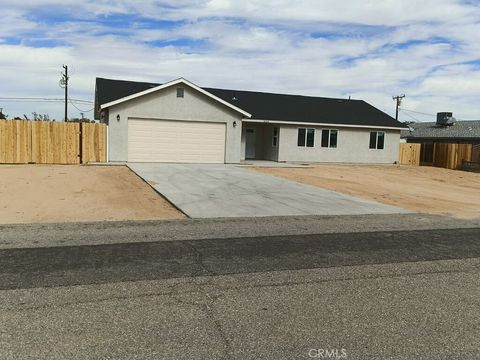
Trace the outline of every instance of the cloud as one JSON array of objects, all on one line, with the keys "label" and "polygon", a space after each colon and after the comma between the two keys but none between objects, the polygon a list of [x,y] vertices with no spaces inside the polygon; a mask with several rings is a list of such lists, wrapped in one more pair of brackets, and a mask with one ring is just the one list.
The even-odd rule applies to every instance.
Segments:
[{"label": "cloud", "polygon": [[[234,0],[126,1],[29,0],[19,1],[3,0],[5,18],[0,25],[0,79],[9,96],[62,97],[62,90],[58,85],[62,64],[69,64],[71,71],[71,97],[93,100],[95,76],[155,82],[163,82],[182,76],[202,86],[245,89],[324,96],[362,98],[390,114],[395,113],[391,95],[406,93],[405,108],[428,113],[451,111],[465,118],[480,118],[478,109],[480,44],[472,35],[480,32],[480,7],[477,3],[451,0],[400,1],[308,0],[292,2],[285,0]],[[10,115],[34,112],[49,112],[52,117],[62,118],[62,104],[0,103]],[[78,110],[72,109],[71,116],[78,116]],[[419,120],[432,120],[429,116]]]}]

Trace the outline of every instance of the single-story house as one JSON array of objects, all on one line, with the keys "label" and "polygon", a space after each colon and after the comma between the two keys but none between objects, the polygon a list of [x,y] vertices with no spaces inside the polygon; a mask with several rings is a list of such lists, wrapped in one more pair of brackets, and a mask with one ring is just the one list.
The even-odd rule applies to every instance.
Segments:
[{"label": "single-story house", "polygon": [[436,122],[423,122],[413,123],[409,125],[410,129],[401,131],[401,138],[405,140],[409,143],[418,143],[422,144],[420,160],[421,163],[427,164],[432,162],[435,144],[449,143],[458,144],[472,144],[472,161],[480,164],[480,120],[462,121],[456,121],[448,123],[442,120],[442,116],[446,114],[451,118],[452,113],[438,113]]},{"label": "single-story house", "polygon": [[108,159],[113,162],[163,162],[208,163],[238,163],[246,159],[260,159],[285,162],[395,163],[398,159],[400,132],[406,126],[363,100],[341,99],[209,88],[202,88],[182,78],[163,84],[145,83],[97,78],[95,96],[96,119],[108,124]]}]

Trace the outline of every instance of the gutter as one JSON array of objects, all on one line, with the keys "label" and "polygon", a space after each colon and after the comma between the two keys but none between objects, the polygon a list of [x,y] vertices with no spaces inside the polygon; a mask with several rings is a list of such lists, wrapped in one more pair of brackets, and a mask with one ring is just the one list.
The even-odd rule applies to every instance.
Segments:
[{"label": "gutter", "polygon": [[355,128],[378,129],[396,130],[399,131],[405,130],[409,130],[409,128],[393,127],[384,126],[362,125],[341,124],[335,123],[322,123],[304,122],[284,121],[272,120],[250,119],[243,119],[242,122],[259,123],[263,123],[291,125],[300,125],[317,126],[340,127]]}]

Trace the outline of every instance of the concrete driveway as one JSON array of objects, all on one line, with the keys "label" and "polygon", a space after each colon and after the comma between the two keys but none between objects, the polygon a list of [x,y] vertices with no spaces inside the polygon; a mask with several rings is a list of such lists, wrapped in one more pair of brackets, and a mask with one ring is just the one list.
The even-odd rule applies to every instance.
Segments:
[{"label": "concrete driveway", "polygon": [[137,174],[188,216],[194,218],[235,217],[249,217],[315,215],[341,215],[407,213],[404,209],[346,195],[316,187],[259,173],[234,165],[186,164],[162,164],[132,163],[128,167]]}]

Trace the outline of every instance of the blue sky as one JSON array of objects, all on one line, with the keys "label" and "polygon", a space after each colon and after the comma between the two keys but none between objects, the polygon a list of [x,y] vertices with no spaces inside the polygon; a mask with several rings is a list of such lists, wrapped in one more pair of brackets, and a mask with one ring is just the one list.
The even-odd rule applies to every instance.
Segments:
[{"label": "blue sky", "polygon": [[[393,115],[395,106],[391,95],[406,94],[400,120],[430,121],[435,117],[418,113],[434,114],[438,111],[451,111],[459,119],[480,119],[480,44],[475,40],[480,32],[480,2],[452,0],[395,1],[391,0],[338,1],[328,0],[254,0],[232,1],[228,0],[126,1],[26,0],[20,1],[0,0],[3,11],[0,33],[0,76],[3,90],[0,94],[0,105],[7,114],[14,116],[30,115],[33,111],[61,120],[63,110],[62,103],[14,102],[1,97],[31,97],[62,98],[63,92],[58,83],[63,64],[68,64],[71,71],[70,92],[72,98],[93,101],[95,76],[162,83],[182,76],[201,86],[231,88],[334,97],[360,98]],[[92,117],[91,106],[75,103],[78,108],[70,107],[70,117],[78,117],[81,110]]]}]

